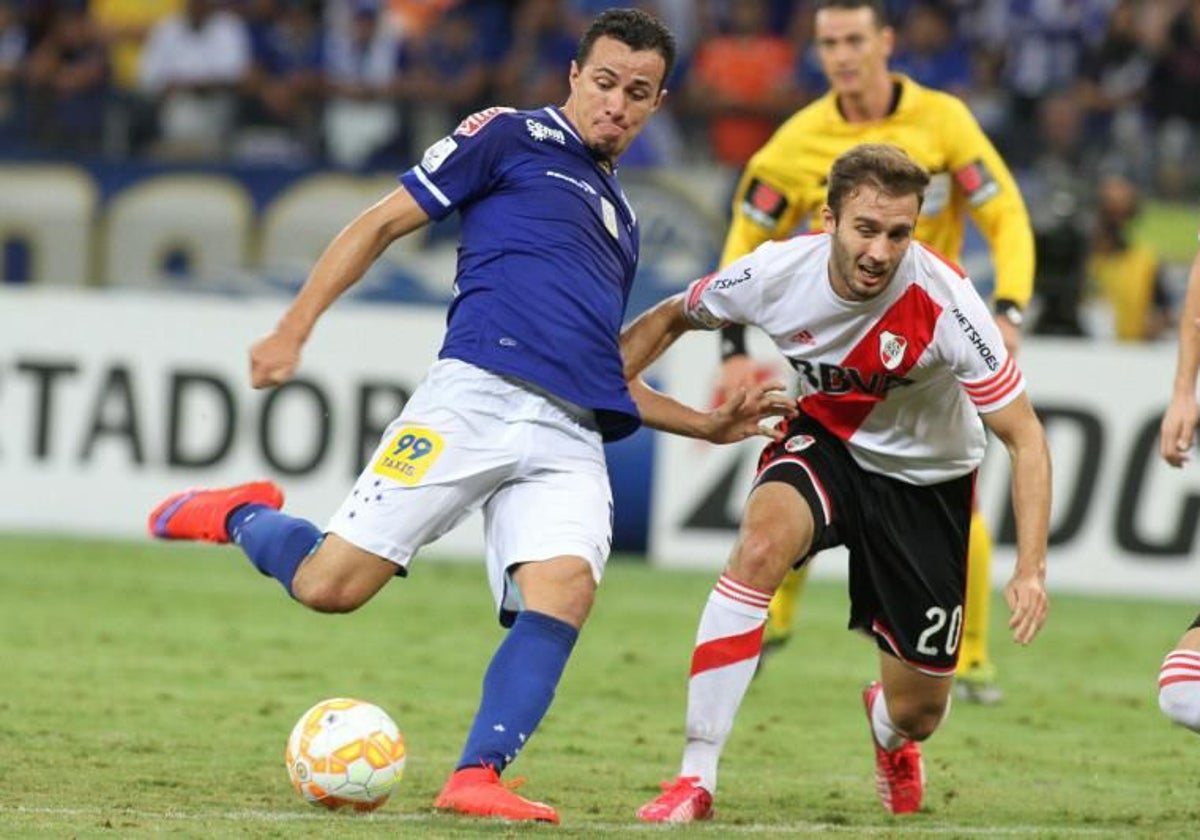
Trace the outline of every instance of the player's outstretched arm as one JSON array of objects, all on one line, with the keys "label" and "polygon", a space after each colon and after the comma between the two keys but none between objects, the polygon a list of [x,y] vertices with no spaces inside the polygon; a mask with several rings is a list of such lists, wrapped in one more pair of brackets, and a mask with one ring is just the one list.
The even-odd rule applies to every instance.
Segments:
[{"label": "player's outstretched arm", "polygon": [[1188,459],[1188,453],[1193,445],[1196,425],[1200,414],[1196,396],[1197,374],[1200,367],[1200,252],[1192,263],[1184,305],[1180,317],[1177,362],[1170,403],[1162,421],[1160,439],[1160,454],[1172,467],[1181,467]]},{"label": "player's outstretched arm", "polygon": [[1000,410],[983,415],[983,422],[1006,446],[1012,462],[1012,500],[1017,529],[1017,560],[1013,575],[1004,591],[1010,610],[1009,626],[1015,642],[1026,645],[1035,638],[1046,620],[1050,603],[1045,586],[1047,545],[1051,496],[1051,463],[1044,431],[1026,394],[1022,395]]},{"label": "player's outstretched arm", "polygon": [[625,375],[630,384],[630,391],[646,425],[652,428],[718,443],[734,442],[756,435],[776,436],[778,432],[760,426],[761,421],[774,417],[789,417],[796,413],[794,401],[784,393],[782,382],[756,384],[747,389],[741,389],[714,411],[701,412],[651,388],[640,377],[641,373],[675,342],[686,331],[697,328],[684,314],[684,298],[682,294],[666,299],[642,314],[622,332],[621,341]]},{"label": "player's outstretched arm", "polygon": [[641,314],[623,330],[620,336],[620,348],[624,365],[625,380],[633,381],[667,350],[675,341],[687,331],[698,328],[687,318],[684,309],[685,300],[684,293],[679,293],[663,300]]},{"label": "player's outstretched arm", "polygon": [[302,347],[320,316],[350,287],[361,278],[368,268],[392,242],[427,223],[429,218],[403,186],[398,188],[358,216],[338,234],[317,260],[306,282],[273,331],[253,345],[250,352],[251,382],[254,388],[275,386],[290,379],[298,366]]}]

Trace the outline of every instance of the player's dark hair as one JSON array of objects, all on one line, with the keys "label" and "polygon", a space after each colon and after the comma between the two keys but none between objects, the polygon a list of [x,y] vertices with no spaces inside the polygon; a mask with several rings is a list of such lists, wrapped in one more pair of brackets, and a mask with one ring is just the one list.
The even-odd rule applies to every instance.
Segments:
[{"label": "player's dark hair", "polygon": [[886,144],[861,144],[844,153],[835,160],[830,172],[826,202],[835,219],[839,218],[843,202],[862,187],[869,186],[888,196],[895,198],[911,195],[918,197],[918,209],[923,202],[925,190],[930,182],[929,173],[897,146]]},{"label": "player's dark hair", "polygon": [[879,27],[888,26],[888,21],[886,7],[884,0],[817,0],[813,5],[813,13],[819,12],[824,9],[839,9],[852,10],[860,8],[866,8],[871,9]]},{"label": "player's dark hair", "polygon": [[581,68],[586,62],[596,41],[601,37],[610,37],[625,44],[633,51],[654,50],[661,55],[666,65],[660,90],[672,73],[676,59],[676,42],[670,30],[653,15],[638,9],[609,9],[598,15],[579,40],[575,62]]}]

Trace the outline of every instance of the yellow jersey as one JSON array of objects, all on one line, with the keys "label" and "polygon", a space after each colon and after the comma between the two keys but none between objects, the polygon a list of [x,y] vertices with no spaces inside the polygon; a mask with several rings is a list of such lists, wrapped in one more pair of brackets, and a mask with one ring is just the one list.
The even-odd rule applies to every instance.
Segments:
[{"label": "yellow jersey", "polygon": [[722,254],[722,266],[746,254],[767,240],[783,238],[808,227],[820,226],[820,211],[825,203],[828,171],[838,156],[860,143],[888,143],[901,147],[931,175],[915,236],[951,260],[959,260],[964,235],[965,217],[968,212],[989,244],[996,275],[994,298],[1026,306],[1033,291],[1034,241],[1027,211],[1011,173],[964,103],[950,94],[923,87],[905,76],[893,75],[899,93],[893,111],[881,120],[851,124],[842,116],[832,91],[795,113],[750,160],[741,177],[734,200],[733,219]]},{"label": "yellow jersey", "polygon": [[1159,284],[1159,257],[1150,247],[1139,243],[1132,243],[1126,247],[1107,254],[1094,254],[1088,259],[1090,293],[1104,300],[1111,309],[1116,339],[1123,341],[1143,341],[1154,337],[1150,333],[1151,317],[1155,312],[1167,308]]}]

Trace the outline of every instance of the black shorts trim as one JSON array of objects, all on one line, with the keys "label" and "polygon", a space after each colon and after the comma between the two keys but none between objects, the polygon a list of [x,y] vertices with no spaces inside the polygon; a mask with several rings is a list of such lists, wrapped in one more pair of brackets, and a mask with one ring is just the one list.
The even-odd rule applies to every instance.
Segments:
[{"label": "black shorts trim", "polygon": [[906,657],[903,653],[893,634],[879,620],[875,618],[870,629],[871,634],[875,637],[878,647],[921,673],[936,677],[946,677],[953,676],[956,671],[956,664],[946,667],[937,667],[922,663]]},{"label": "black shorts trim", "polygon": [[[820,509],[823,521],[819,524],[827,528],[833,521],[833,506],[831,497],[813,468],[805,459],[792,455],[785,455],[775,458],[760,467],[755,483],[756,486],[767,481],[779,481],[793,485],[806,497],[814,510]],[[767,477],[765,473],[775,468],[779,476]],[[798,481],[797,468],[803,471],[804,478]],[[810,486],[813,493],[805,493],[805,485]],[[776,468],[789,468],[784,470]]]}]

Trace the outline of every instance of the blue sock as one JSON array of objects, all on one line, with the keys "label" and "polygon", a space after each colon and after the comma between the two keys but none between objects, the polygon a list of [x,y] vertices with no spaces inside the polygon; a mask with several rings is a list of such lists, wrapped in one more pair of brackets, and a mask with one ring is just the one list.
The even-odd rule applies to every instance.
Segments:
[{"label": "blue sock", "polygon": [[299,565],[316,548],[323,536],[322,532],[306,520],[291,516],[265,505],[251,503],[237,508],[227,518],[227,531],[231,540],[240,547],[257,569],[265,575],[275,578],[292,595],[291,584]]},{"label": "blue sock", "polygon": [[547,711],[579,632],[569,624],[544,613],[521,611],[494,655],[484,677],[481,702],[456,769],[491,765],[498,774],[514,760]]}]

